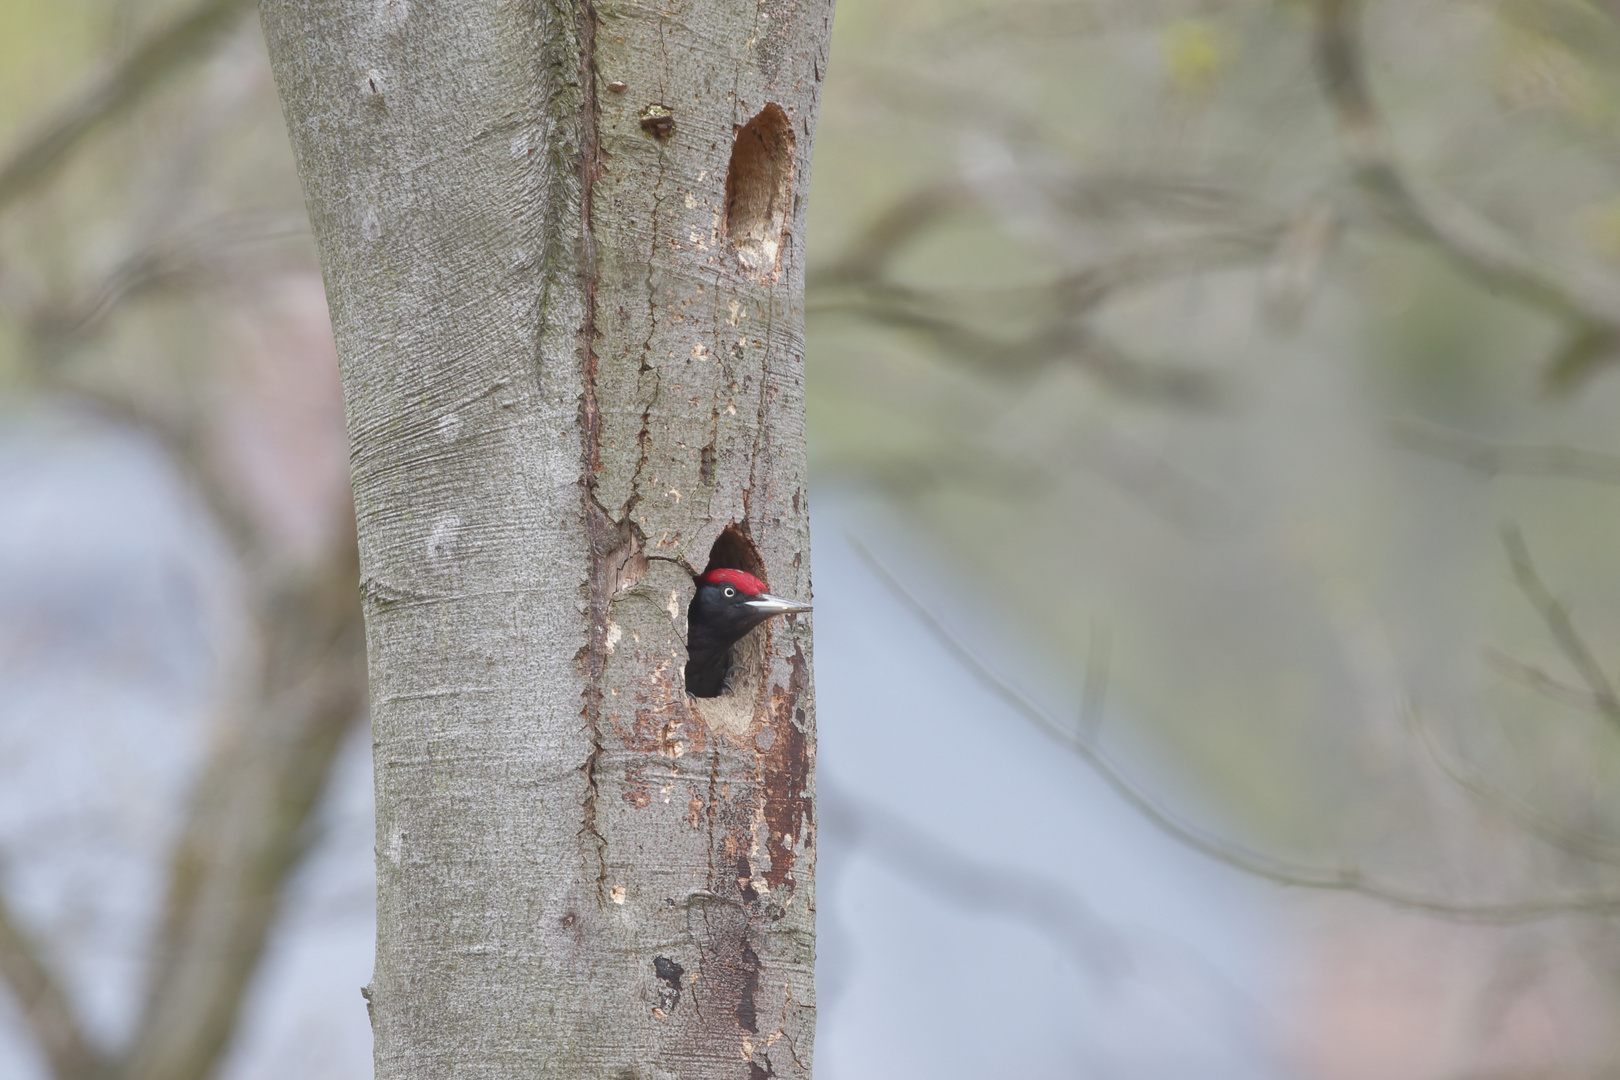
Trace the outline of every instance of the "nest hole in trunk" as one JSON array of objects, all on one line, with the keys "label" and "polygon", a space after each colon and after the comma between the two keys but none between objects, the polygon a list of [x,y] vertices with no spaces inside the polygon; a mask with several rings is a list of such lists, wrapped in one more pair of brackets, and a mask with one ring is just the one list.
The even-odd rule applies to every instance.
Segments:
[{"label": "nest hole in trunk", "polygon": [[725,237],[742,266],[756,277],[772,279],[779,271],[780,255],[792,205],[795,139],[787,113],[776,103],[767,103],[760,113],[738,128],[726,177]]}]

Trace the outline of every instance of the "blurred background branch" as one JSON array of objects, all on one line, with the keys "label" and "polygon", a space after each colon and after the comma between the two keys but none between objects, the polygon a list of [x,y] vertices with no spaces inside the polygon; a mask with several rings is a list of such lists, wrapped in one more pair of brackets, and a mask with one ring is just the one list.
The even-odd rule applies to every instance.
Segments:
[{"label": "blurred background branch", "polygon": [[1434,245],[1457,266],[1493,292],[1511,296],[1562,319],[1569,327],[1569,338],[1546,369],[1548,386],[1567,390],[1586,377],[1595,365],[1609,361],[1620,343],[1620,291],[1599,294],[1564,279],[1516,251],[1512,243],[1453,202],[1420,198],[1396,162],[1390,134],[1368,88],[1360,22],[1361,0],[1314,0],[1317,17],[1315,58],[1320,84],[1338,125],[1342,144],[1358,182],[1390,225],[1411,237]]},{"label": "blurred background branch", "polygon": [[[172,842],[134,1021],[116,1044],[90,1035],[79,1005],[8,907],[0,941],[7,981],[30,1021],[36,1042],[58,1080],[198,1080],[215,1075],[241,1021],[244,997],[259,971],[288,884],[314,837],[314,820],[339,754],[365,713],[364,646],[355,582],[358,572],[331,345],[296,182],[287,163],[269,188],[257,177],[220,177],[219,163],[246,131],[284,160],[284,140],[260,42],[234,33],[252,7],[241,0],[206,0],[166,12],[59,102],[28,122],[0,163],[0,205],[16,223],[0,241],[0,312],[16,332],[6,361],[11,385],[44,404],[94,419],[128,441],[159,448],[202,514],[204,538],[221,538],[234,565],[240,643],[225,649],[202,754]],[[139,136],[135,165],[96,187],[110,228],[82,247],[84,212],[72,210],[41,234],[32,227],[85,186],[82,149],[97,135],[118,148],[128,126],[162,118],[157,139]],[[182,331],[131,349],[130,330],[166,324]],[[215,316],[199,323],[186,306],[201,301]]]},{"label": "blurred background branch", "polygon": [[0,975],[17,1002],[31,1032],[57,1080],[97,1080],[108,1073],[107,1063],[90,1043],[79,1023],[75,1008],[35,943],[17,921],[4,897],[0,894]]},{"label": "blurred background branch", "polygon": [[1249,875],[1286,887],[1355,894],[1399,908],[1466,923],[1513,924],[1572,914],[1609,916],[1620,912],[1620,891],[1566,896],[1540,896],[1520,901],[1500,902],[1453,901],[1372,878],[1356,867],[1325,869],[1294,863],[1240,846],[1169,811],[1135,781],[1127,777],[1084,733],[1087,725],[1071,726],[1063,723],[984,662],[860,543],[852,541],[866,563],[976,679],[1059,744],[1076,754],[1122,798],[1165,834],[1206,856]]},{"label": "blurred background branch", "polygon": [[1407,420],[1392,424],[1392,432],[1401,443],[1419,452],[1456,463],[1486,476],[1513,475],[1568,478],[1607,484],[1620,483],[1620,455],[1601,453],[1569,446],[1516,444],[1503,442],[1422,422]]},{"label": "blurred background branch", "polygon": [[1620,730],[1620,702],[1608,677],[1587,643],[1575,628],[1567,608],[1553,596],[1539,576],[1518,527],[1510,525],[1503,530],[1503,542],[1516,581],[1545,624],[1559,650],[1587,686],[1593,707],[1612,725]]},{"label": "blurred background branch", "polygon": [[0,158],[0,210],[44,180],[89,136],[104,124],[133,108],[142,98],[182,65],[205,54],[253,5],[250,0],[199,0],[140,38],[123,56],[89,78],[62,104],[41,120]]}]

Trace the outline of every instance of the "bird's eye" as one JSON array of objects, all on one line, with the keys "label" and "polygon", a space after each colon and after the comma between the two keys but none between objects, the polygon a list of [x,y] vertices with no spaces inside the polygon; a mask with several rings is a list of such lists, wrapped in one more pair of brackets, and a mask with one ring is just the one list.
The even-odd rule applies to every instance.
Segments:
[{"label": "bird's eye", "polygon": [[730,598],[735,595],[735,591],[732,587],[728,587],[724,589],[724,597]]}]

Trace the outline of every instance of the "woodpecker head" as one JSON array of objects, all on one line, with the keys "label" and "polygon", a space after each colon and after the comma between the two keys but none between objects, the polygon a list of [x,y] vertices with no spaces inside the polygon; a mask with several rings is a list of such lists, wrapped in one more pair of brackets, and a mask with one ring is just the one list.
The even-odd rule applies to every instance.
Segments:
[{"label": "woodpecker head", "polygon": [[722,568],[708,571],[698,579],[697,590],[689,607],[689,658],[686,670],[687,691],[697,697],[712,697],[722,693],[731,665],[731,647],[750,630],[775,615],[808,612],[812,607],[769,594],[761,580],[742,570]]},{"label": "woodpecker head", "polygon": [[775,615],[808,612],[811,608],[768,593],[761,579],[741,570],[722,568],[709,571],[699,579],[698,588],[689,610],[689,627],[700,625],[726,644],[732,644],[756,626]]}]

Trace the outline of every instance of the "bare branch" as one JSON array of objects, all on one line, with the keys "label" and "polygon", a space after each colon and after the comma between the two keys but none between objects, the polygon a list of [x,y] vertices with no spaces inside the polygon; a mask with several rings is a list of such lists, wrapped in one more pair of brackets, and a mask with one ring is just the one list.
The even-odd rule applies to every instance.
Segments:
[{"label": "bare branch", "polygon": [[107,380],[82,379],[58,360],[101,328],[122,304],[158,289],[221,280],[227,255],[242,247],[307,233],[307,220],[279,214],[238,212],[218,216],[172,232],[130,250],[101,277],[79,289],[78,295],[58,304],[13,302],[12,309],[31,330],[33,348],[24,353],[34,376],[46,390],[80,402],[108,418],[137,429],[156,441],[203,500],[240,555],[253,559],[262,546],[237,482],[224,474],[225,464],[209,442],[198,418],[206,409],[164,410]]},{"label": "bare branch", "polygon": [[[1256,243],[1268,249],[1285,227],[1268,221],[1245,226],[1232,223],[1254,215],[1231,193],[1202,181],[1173,176],[1090,174],[1031,182],[1065,214],[1098,221],[1149,211],[1203,228],[1187,239],[1150,248],[1134,248],[1126,258],[1146,263],[1163,262],[1166,255],[1185,262],[1188,250],[1209,249],[1216,265],[1227,260],[1222,255],[1235,248],[1248,257]],[[840,260],[820,265],[807,280],[811,291],[846,282],[881,281],[891,259],[943,218],[985,208],[986,196],[957,181],[921,190],[901,200],[869,223]]]},{"label": "bare branch", "polygon": [[250,577],[257,633],[264,653],[244,677],[205,767],[171,862],[164,924],[134,1045],[119,1066],[123,1080],[204,1080],[215,1068],[238,1018],[242,997],[261,957],[287,881],[308,843],[310,820],[344,738],[364,711],[365,685],[354,532],[341,534],[321,565],[304,575],[285,565],[266,573],[258,554],[265,549],[262,533],[192,417],[169,418],[118,389],[72,383],[52,365],[41,372],[51,386],[149,434],[159,442],[226,531]]},{"label": "bare branch", "polygon": [[261,601],[260,629],[267,646],[258,680],[261,697],[227,728],[209,760],[171,862],[167,901],[157,958],[149,975],[145,1008],[125,1072],[126,1080],[204,1080],[214,1069],[237,1020],[242,997],[262,955],[287,880],[307,845],[311,818],[344,738],[364,711],[363,646],[352,549],[317,576]]},{"label": "bare branch", "polygon": [[852,546],[867,565],[976,680],[1053,739],[1078,755],[1117,795],[1161,831],[1182,844],[1232,868],[1283,886],[1359,895],[1399,908],[1460,922],[1488,924],[1511,924],[1573,914],[1611,915],[1620,912],[1620,893],[1589,893],[1512,902],[1456,903],[1372,879],[1353,867],[1334,869],[1299,865],[1248,849],[1193,825],[1168,812],[1092,745],[988,666],[908,590],[859,540],[849,537]]},{"label": "bare branch", "polygon": [[124,1080],[202,1080],[213,1071],[232,1031],[249,978],[259,962],[285,885],[309,840],[309,823],[344,737],[363,714],[365,685],[354,532],[340,534],[323,562],[305,574],[285,565],[264,573],[262,534],[192,418],[170,419],[115,388],[71,384],[53,367],[42,372],[55,388],[155,437],[225,530],[248,572],[261,657],[238,681],[240,685],[206,763],[171,863],[165,920],[134,1045],[119,1067]]},{"label": "bare branch", "polygon": [[1443,750],[1420,715],[1414,710],[1409,713],[1409,724],[1432,762],[1446,777],[1480,801],[1497,810],[1528,834],[1551,846],[1589,860],[1620,867],[1620,844],[1589,832],[1569,826],[1549,816],[1520,798],[1505,791]]},{"label": "bare branch", "polygon": [[1606,673],[1574,626],[1566,607],[1551,594],[1537,573],[1517,526],[1509,525],[1502,529],[1503,544],[1516,580],[1521,590],[1538,612],[1559,648],[1591,692],[1593,703],[1599,713],[1620,731],[1620,701]]},{"label": "bare branch", "polygon": [[113,421],[131,426],[154,440],[165,451],[192,490],[201,497],[208,510],[239,556],[249,559],[261,550],[261,538],[236,484],[224,474],[219,454],[211,453],[203,435],[191,422],[165,417],[120,389],[68,380],[55,372],[48,372],[46,385],[53,391],[80,402]]},{"label": "bare branch", "polygon": [[154,239],[131,250],[98,279],[84,287],[79,295],[59,305],[27,313],[34,330],[55,351],[87,338],[104,324],[123,303],[166,288],[220,284],[228,267],[224,259],[235,250],[250,245],[308,234],[307,220],[302,216],[235,212],[193,224]]},{"label": "bare branch", "polygon": [[888,261],[915,237],[939,219],[974,205],[971,193],[962,184],[945,184],[913,194],[897,203],[867,226],[857,242],[843,258],[834,263],[820,267],[811,272],[807,282],[808,291],[845,281],[870,281],[880,278]]},{"label": "bare branch", "polygon": [[1570,387],[1597,364],[1610,359],[1620,345],[1620,299],[1590,294],[1576,282],[1566,281],[1523,256],[1489,225],[1456,207],[1443,208],[1419,198],[1396,162],[1387,129],[1369,91],[1360,41],[1360,0],[1316,0],[1315,64],[1320,87],[1336,119],[1343,148],[1354,169],[1357,181],[1390,225],[1409,236],[1433,245],[1457,267],[1495,292],[1507,294],[1571,324],[1571,340],[1551,365],[1546,377],[1553,386]]},{"label": "bare branch", "polygon": [[[899,238],[899,229],[891,219],[900,217],[909,229],[928,223],[934,218],[903,213],[914,205],[908,202],[878,222],[852,255],[817,272],[810,291],[824,295],[843,286],[862,296],[877,288],[887,300],[954,309],[975,301],[997,314],[1009,304],[1049,304],[1068,316],[1091,311],[1121,292],[1153,286],[1174,278],[1271,260],[1287,229],[1287,224],[1210,229],[1171,241],[1136,246],[1112,258],[1059,275],[1048,286],[982,289],[920,291],[888,280],[881,273]],[[835,298],[821,299],[824,307],[840,306]]]},{"label": "bare branch", "polygon": [[884,864],[965,909],[978,912],[994,912],[1026,922],[1064,947],[1082,968],[1100,980],[1111,983],[1127,973],[1129,954],[1116,932],[1063,882],[1009,867],[988,865],[972,860],[875,805],[818,778],[818,797],[823,818],[879,848]]},{"label": "bare branch", "polygon": [[[1281,229],[1226,230],[1132,251],[1115,259],[1066,274],[1048,286],[1036,289],[924,291],[888,281],[860,276],[882,261],[859,259],[825,271],[807,305],[807,315],[846,311],[878,323],[928,334],[936,346],[961,362],[984,366],[1001,373],[1038,370],[1060,362],[1073,363],[1122,393],[1192,406],[1207,405],[1220,398],[1219,376],[1194,366],[1145,362],[1127,355],[1091,330],[1083,317],[1114,296],[1177,277],[1270,258]],[[1042,306],[1054,313],[1032,332],[1011,340],[980,330],[962,314],[976,307],[988,313],[985,322],[1003,321],[1012,306]]]},{"label": "bare branch", "polygon": [[[1009,342],[989,335],[956,318],[933,309],[936,301],[920,294],[902,295],[899,291],[874,288],[845,302],[845,307],[877,323],[927,334],[937,347],[963,364],[978,366],[1004,375],[1038,370],[1060,363],[1071,363],[1120,393],[1192,407],[1206,407],[1221,398],[1219,377],[1210,371],[1193,366],[1143,361],[1129,356],[1094,333],[1079,319],[1059,318],[1026,337]],[[824,303],[815,314],[837,309],[836,303]]]},{"label": "bare branch", "polygon": [[1500,674],[1517,682],[1561,704],[1587,711],[1601,714],[1603,708],[1590,691],[1584,688],[1571,685],[1554,677],[1538,666],[1532,665],[1489,647],[1484,654],[1487,663]]},{"label": "bare branch", "polygon": [[1395,422],[1391,427],[1395,438],[1413,450],[1460,465],[1488,476],[1515,475],[1555,477],[1620,485],[1620,456],[1566,446],[1505,443],[1425,422],[1408,419]]},{"label": "bare branch", "polygon": [[0,976],[8,986],[38,1047],[48,1062],[55,1080],[96,1080],[105,1075],[107,1064],[85,1036],[73,1007],[61,986],[14,915],[4,897],[0,894]]},{"label": "bare branch", "polygon": [[[1061,274],[1046,284],[1008,288],[921,288],[895,281],[885,274],[889,263],[922,232],[946,216],[977,206],[964,186],[953,184],[928,189],[896,205],[869,226],[844,258],[817,271],[810,281],[807,314],[847,313],[886,325],[921,332],[957,361],[982,366],[1002,374],[1038,371],[1058,363],[1072,363],[1122,393],[1184,405],[1207,405],[1221,396],[1218,375],[1196,367],[1144,361],[1127,355],[1090,329],[1084,317],[1120,294],[1230,267],[1273,261],[1291,227],[1289,223],[1232,224],[1225,219],[1174,239],[1137,245],[1101,261]],[[1102,214],[1103,208],[1143,201],[1172,203],[1183,216],[1206,217],[1224,193],[1182,181],[1142,179],[1134,188],[1114,178],[1085,177],[1061,193],[1084,208],[1075,212]],[[1036,328],[1016,337],[993,330],[1034,319]]]},{"label": "bare branch", "polygon": [[250,0],[199,0],[139,41],[125,58],[88,80],[66,103],[19,141],[0,161],[0,210],[47,177],[95,128],[129,108],[185,62],[199,56],[252,5]]},{"label": "bare branch", "polygon": [[898,874],[942,900],[968,912],[989,914],[1020,921],[1068,954],[1101,992],[1116,997],[1128,982],[1165,991],[1194,979],[1208,991],[1205,1008],[1217,1009],[1234,1033],[1254,1030],[1257,1004],[1223,972],[1197,952],[1178,946],[1171,952],[1137,928],[1106,921],[1068,882],[1031,871],[1027,866],[985,862],[969,856],[873,803],[818,776],[818,816],[824,825],[848,835],[842,846],[847,856],[858,845],[869,845],[886,870]]}]

